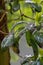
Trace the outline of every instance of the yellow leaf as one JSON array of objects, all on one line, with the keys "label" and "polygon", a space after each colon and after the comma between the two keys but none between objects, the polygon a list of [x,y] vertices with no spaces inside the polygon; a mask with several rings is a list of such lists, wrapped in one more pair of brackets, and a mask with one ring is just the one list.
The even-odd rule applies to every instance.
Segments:
[{"label": "yellow leaf", "polygon": [[43,55],[43,49],[41,48],[39,48],[39,53],[42,57]]},{"label": "yellow leaf", "polygon": [[35,2],[40,3],[42,1],[40,0],[32,0]]}]

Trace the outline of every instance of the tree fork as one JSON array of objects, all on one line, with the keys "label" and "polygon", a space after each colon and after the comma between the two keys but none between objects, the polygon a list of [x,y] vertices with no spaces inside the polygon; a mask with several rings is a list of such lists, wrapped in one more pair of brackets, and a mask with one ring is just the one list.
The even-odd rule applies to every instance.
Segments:
[{"label": "tree fork", "polygon": [[[9,55],[9,49],[7,49],[5,52],[2,52],[2,50],[1,50],[1,43],[3,39],[6,36],[6,34],[3,34],[0,32],[0,65],[10,65],[10,55]],[[8,33],[8,28],[7,28],[7,17],[5,12],[2,12],[0,13],[0,19],[1,21],[0,21],[0,30],[5,32],[5,33]],[[2,7],[2,9],[4,9],[5,10],[5,4],[4,4],[4,0],[0,0],[0,7]],[[3,16],[4,13],[5,13],[5,15]],[[3,17],[3,18],[2,18]],[[1,19],[2,19],[2,20]]]}]

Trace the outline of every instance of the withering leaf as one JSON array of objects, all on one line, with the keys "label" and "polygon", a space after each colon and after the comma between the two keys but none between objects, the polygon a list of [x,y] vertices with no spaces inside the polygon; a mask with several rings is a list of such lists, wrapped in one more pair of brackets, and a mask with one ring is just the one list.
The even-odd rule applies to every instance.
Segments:
[{"label": "withering leaf", "polygon": [[13,51],[18,54],[20,53],[19,46],[19,38],[20,40],[19,35],[16,39],[15,37],[14,44],[12,46]]}]

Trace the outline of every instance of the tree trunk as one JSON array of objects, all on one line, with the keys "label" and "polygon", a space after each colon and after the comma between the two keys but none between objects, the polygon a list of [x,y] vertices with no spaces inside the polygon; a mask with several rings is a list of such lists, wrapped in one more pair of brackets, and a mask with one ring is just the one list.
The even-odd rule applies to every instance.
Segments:
[{"label": "tree trunk", "polygon": [[[2,52],[1,47],[1,43],[3,39],[3,38],[7,35],[0,32],[0,65],[10,65],[10,60],[9,49],[8,49],[4,52]],[[7,24],[7,18],[6,14],[3,14],[6,12],[0,12],[0,31],[2,31],[8,33]],[[0,0],[0,8],[1,6],[3,10],[4,9],[5,11],[5,7],[4,0]],[[3,15],[4,15],[4,16],[3,17]]]}]

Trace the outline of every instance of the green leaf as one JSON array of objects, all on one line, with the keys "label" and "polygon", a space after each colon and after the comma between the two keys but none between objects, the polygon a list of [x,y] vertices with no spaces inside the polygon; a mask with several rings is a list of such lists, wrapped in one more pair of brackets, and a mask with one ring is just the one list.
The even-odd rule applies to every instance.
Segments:
[{"label": "green leaf", "polygon": [[[26,15],[28,16],[32,16],[32,11],[30,7],[23,1],[21,1],[20,4],[21,11]],[[23,17],[23,19],[26,21],[28,21],[31,20],[27,18],[27,19]]]},{"label": "green leaf", "polygon": [[31,0],[38,3],[39,3],[42,1],[40,0]]},{"label": "green leaf", "polygon": [[14,0],[12,7],[12,8],[14,12],[19,10],[20,8],[19,0]]},{"label": "green leaf", "polygon": [[10,5],[6,3],[5,6],[6,10],[10,11],[10,7],[11,9]]},{"label": "green leaf", "polygon": [[26,40],[28,45],[31,46],[31,39],[30,41],[31,37],[30,31],[29,31],[27,32],[26,33]]},{"label": "green leaf", "polygon": [[14,35],[10,34],[11,35],[8,35],[3,39],[1,44],[1,48],[3,52],[7,50],[8,47],[12,46],[14,47],[12,47],[14,52],[18,54],[19,54],[19,43],[18,43],[20,38],[19,37],[15,38],[14,39]]},{"label": "green leaf", "polygon": [[35,11],[37,12],[41,12],[42,11],[42,7],[40,5],[36,5]]},{"label": "green leaf", "polygon": [[42,58],[43,56],[43,48],[40,48],[39,46],[39,54]]},{"label": "green leaf", "polygon": [[41,1],[41,5],[43,6],[43,0]]},{"label": "green leaf", "polygon": [[20,31],[24,29],[24,26],[18,26],[20,27],[16,26],[18,27],[14,29],[16,30],[15,37],[17,37]]},{"label": "green leaf", "polygon": [[1,47],[2,49],[6,47],[10,47],[9,46],[13,45],[14,41],[14,34],[10,34],[8,35],[2,40]]},{"label": "green leaf", "polygon": [[31,40],[32,46],[34,54],[35,60],[37,59],[38,55],[38,47],[36,42],[34,38],[32,39]]},{"label": "green leaf", "polygon": [[13,6],[13,10],[14,12],[19,10],[20,8],[20,4],[19,4],[15,6]]},{"label": "green leaf", "polygon": [[41,13],[36,13],[35,18],[35,19],[37,22],[41,21]]},{"label": "green leaf", "polygon": [[40,58],[40,65],[43,65],[43,56],[41,57]]},{"label": "green leaf", "polygon": [[25,4],[29,4],[28,7],[30,5],[33,10],[37,12],[41,12],[42,10],[41,4],[40,6],[39,4],[32,2],[28,2]]},{"label": "green leaf", "polygon": [[36,3],[34,3],[30,5],[35,9],[36,12],[41,12],[42,11],[42,7]]},{"label": "green leaf", "polygon": [[34,35],[35,40],[38,42],[39,47],[43,48],[43,32],[36,32]]},{"label": "green leaf", "polygon": [[26,37],[27,42],[28,46],[30,43],[33,49],[35,61],[37,59],[38,55],[38,47],[33,35],[32,34],[32,33],[28,31],[27,33],[28,33]]}]

